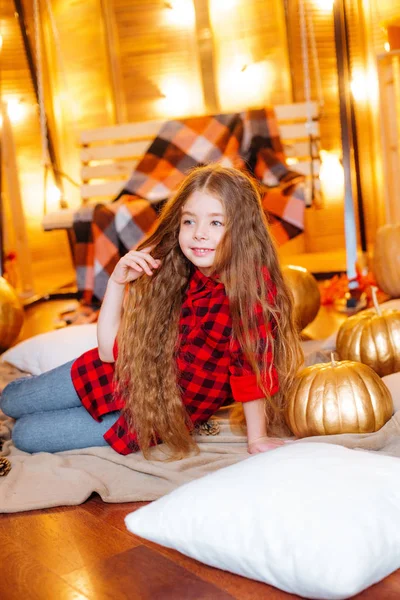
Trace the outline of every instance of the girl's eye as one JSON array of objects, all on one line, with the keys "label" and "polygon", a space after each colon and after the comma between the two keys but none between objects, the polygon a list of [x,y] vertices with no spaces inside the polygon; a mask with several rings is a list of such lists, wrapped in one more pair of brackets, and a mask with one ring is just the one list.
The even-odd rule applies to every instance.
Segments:
[{"label": "girl's eye", "polygon": [[188,224],[189,225],[194,223],[194,221],[190,219],[184,219],[182,224],[184,225]]},{"label": "girl's eye", "polygon": [[215,220],[210,223],[215,226],[219,226],[217,227],[223,226],[223,223],[221,221]]}]

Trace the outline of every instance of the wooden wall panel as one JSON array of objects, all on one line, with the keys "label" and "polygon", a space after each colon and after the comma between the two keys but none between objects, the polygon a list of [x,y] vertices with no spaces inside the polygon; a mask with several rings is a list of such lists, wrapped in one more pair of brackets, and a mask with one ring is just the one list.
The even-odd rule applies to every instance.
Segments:
[{"label": "wooden wall panel", "polygon": [[[14,15],[14,8],[12,0],[0,0],[0,30],[3,40],[1,55],[1,87],[2,99],[6,102],[19,100],[22,113],[20,120],[13,120],[12,127],[17,156],[20,183],[26,219],[31,254],[32,258],[35,290],[42,293],[45,289],[42,284],[43,274],[47,273],[49,277],[46,283],[51,288],[65,283],[73,278],[73,271],[65,232],[53,232],[50,236],[42,232],[40,222],[43,209],[43,172],[39,122],[35,95],[29,72],[18,23]],[[5,192],[6,232],[6,251],[15,250],[14,234],[7,205],[14,200]]]},{"label": "wooden wall panel", "polygon": [[[365,220],[366,236],[369,247],[372,247],[375,237],[376,228],[382,221],[383,198],[377,180],[377,171],[375,162],[376,150],[375,145],[374,118],[376,121],[377,95],[377,88],[376,57],[373,56],[373,65],[368,66],[368,34],[365,28],[365,6],[358,0],[349,0],[347,4],[347,16],[348,22],[352,96],[354,104],[359,155],[361,186],[361,196],[358,204],[362,203]],[[356,196],[356,187],[354,183],[354,193]]]},{"label": "wooden wall panel", "polygon": [[365,8],[366,19],[368,23],[368,35],[370,36],[371,42],[376,53],[380,53],[385,50],[384,45],[387,40],[387,26],[389,23],[400,19],[400,0],[370,0],[364,4]]},{"label": "wooden wall panel", "polygon": [[267,3],[262,0],[229,0],[210,0],[210,12],[214,37],[215,57],[220,105],[222,111],[242,110],[248,107],[255,107],[270,104],[280,104],[291,102],[291,87],[283,4],[280,0],[271,0]]},{"label": "wooden wall panel", "polygon": [[[46,107],[61,169],[75,180],[79,180],[79,159],[77,143],[80,130],[114,124],[122,119],[133,121],[160,117],[194,115],[206,112],[201,76],[198,35],[205,40],[210,32],[196,28],[194,0],[51,0],[58,36],[54,37],[51,21],[46,11],[46,0],[40,0],[45,64]],[[203,12],[208,5],[213,33],[214,61],[220,107],[225,111],[274,103],[283,103],[292,101],[283,0],[196,0],[196,9]],[[2,67],[2,94],[21,97],[27,109],[25,116],[14,128],[18,150],[18,160],[32,253],[37,272],[56,273],[69,280],[73,274],[64,232],[42,233],[40,222],[43,210],[43,174],[38,113],[21,38],[15,18],[12,0],[0,0],[3,38]],[[79,206],[79,194],[73,185],[64,180],[66,199],[71,207]],[[33,33],[32,0],[23,0],[31,37]],[[58,207],[53,203],[48,210]],[[248,67],[242,71],[245,60]]]},{"label": "wooden wall panel", "polygon": [[[352,76],[354,80],[354,98],[360,154],[362,194],[365,213],[368,244],[372,246],[377,227],[386,221],[382,185],[382,151],[380,143],[380,112],[386,108],[379,104],[376,62],[378,53],[383,52],[386,39],[384,27],[389,20],[400,17],[400,0],[347,0],[346,5],[349,30]],[[341,150],[336,58],[334,38],[333,13],[330,3],[317,0],[305,0],[307,10],[312,16],[319,59],[324,101],[321,122],[321,144],[325,150]],[[304,100],[304,79],[301,61],[301,45],[298,0],[292,0],[285,3],[287,11],[288,41],[291,60],[294,100]],[[311,89],[313,98],[319,98],[314,73],[312,73]]]},{"label": "wooden wall panel", "polygon": [[[309,56],[310,86],[311,98],[320,103],[321,148],[328,151],[341,152],[338,86],[336,58],[334,38],[334,28],[332,7],[327,2],[322,9],[319,4],[311,0],[305,0],[305,9],[308,16],[306,38]],[[323,251],[340,250],[345,248],[343,208],[327,205],[323,208],[311,208],[307,212],[305,242],[306,240],[306,250],[310,252]],[[305,88],[305,71],[302,54],[302,39],[300,23],[299,0],[293,0],[285,3],[286,8],[288,44],[290,59],[294,101],[304,101],[306,97]],[[318,59],[317,65],[313,58],[312,29],[314,33],[315,46]],[[323,222],[329,223],[329,228],[320,228]],[[321,84],[322,94],[318,83],[318,72]]]},{"label": "wooden wall panel", "polygon": [[349,3],[349,13],[351,18],[350,37],[350,47],[352,74],[354,85],[354,96],[360,154],[363,199],[366,212],[367,235],[370,242],[374,241],[376,228],[386,222],[387,215],[385,209],[384,189],[383,148],[381,144],[382,128],[382,116],[389,107],[385,106],[379,93],[377,66],[377,55],[385,51],[384,44],[387,40],[385,29],[386,23],[395,18],[400,18],[400,0],[372,0],[368,1],[352,0]]},{"label": "wooden wall panel", "polygon": [[157,117],[193,115],[205,113],[204,111],[195,27],[195,14],[192,0],[176,2],[144,2],[140,0],[114,0],[111,4],[113,8],[118,39],[120,67],[128,121],[135,121]]},{"label": "wooden wall panel", "polygon": [[[334,37],[333,15],[332,8],[320,9],[318,3],[311,0],[307,0],[305,4],[307,12],[311,16],[314,32],[314,37],[318,56],[320,77],[322,86],[322,99],[319,97],[316,70],[312,57],[311,30],[307,30],[307,38],[309,55],[311,96],[314,100],[323,102],[321,109],[321,137],[324,150],[337,150],[341,148],[337,73]],[[286,3],[287,13],[288,48],[291,59],[291,71],[294,101],[305,101],[305,86],[301,47],[301,36],[298,0],[292,0]]]},{"label": "wooden wall panel", "polygon": [[50,24],[45,11],[45,22],[48,33],[47,44],[47,52],[52,58],[53,93],[63,95],[57,99],[62,110],[69,113],[69,121],[77,129],[96,127],[114,123],[114,112],[106,47],[106,41],[100,1],[96,0],[52,0],[53,13],[59,36],[58,42],[61,58],[57,53],[57,40],[52,37]]},{"label": "wooden wall panel", "polygon": [[[116,122],[109,63],[106,45],[106,34],[100,0],[52,0],[53,16],[56,32],[54,32],[49,14],[43,9],[43,28],[45,36],[50,96],[56,118],[54,123],[59,151],[62,158],[62,170],[79,183],[80,167],[78,149],[80,130],[110,125]],[[65,179],[64,184],[69,206],[79,206],[80,201],[79,191]],[[43,7],[45,2],[41,0]]]},{"label": "wooden wall panel", "polygon": [[[387,163],[395,153],[395,146],[391,146],[388,150],[383,138],[384,127],[389,120],[399,122],[399,113],[393,110],[393,104],[387,102],[386,90],[381,94],[378,87],[376,91],[376,98],[373,105],[374,147],[375,151],[374,155],[375,169],[379,193],[380,223],[390,221],[395,215],[399,214],[399,205],[394,210],[390,207],[395,201],[396,196],[391,194],[390,184],[387,180]],[[400,0],[371,0],[366,4],[364,30],[369,43],[367,47],[367,58],[370,72],[377,74],[376,56],[386,54],[385,43],[387,39],[386,25],[395,20],[400,21]],[[395,173],[400,171],[400,163],[391,165]]]}]

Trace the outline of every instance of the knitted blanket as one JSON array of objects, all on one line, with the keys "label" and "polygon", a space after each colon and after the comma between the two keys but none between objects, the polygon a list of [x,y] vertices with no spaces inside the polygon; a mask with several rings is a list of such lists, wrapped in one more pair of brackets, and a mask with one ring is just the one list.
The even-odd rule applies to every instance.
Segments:
[{"label": "knitted blanket", "polygon": [[[200,450],[199,454],[173,463],[155,459],[164,457],[162,446],[155,448],[153,460],[145,460],[141,453],[123,456],[108,447],[97,447],[54,454],[42,453],[31,455],[18,450],[14,447],[10,438],[13,424],[12,420],[0,413],[0,439],[4,441],[0,455],[7,457],[11,464],[11,469],[5,477],[0,477],[0,513],[10,513],[66,505],[77,505],[84,502],[93,492],[97,492],[105,502],[115,503],[137,501],[149,501],[161,497],[181,485],[209,473],[248,458],[246,438],[240,424],[239,406],[222,408],[212,420],[213,427],[202,428],[196,437]],[[360,450],[369,450],[400,457],[400,373],[385,378],[385,382],[391,391],[395,407],[395,414],[379,432],[368,434],[349,434],[304,438],[293,443],[313,442],[333,443]],[[0,380],[2,388],[7,381],[22,375],[16,368],[0,363]]]},{"label": "knitted blanket", "polygon": [[101,300],[104,295],[108,279],[120,257],[139,243],[155,226],[160,209],[193,167],[214,162],[246,170],[262,183],[263,191],[263,206],[271,226],[272,233],[279,246],[300,234],[304,229],[305,194],[303,176],[289,169],[286,165],[273,109],[267,108],[240,113],[217,115],[167,121],[142,158],[116,200],[107,204],[85,205],[74,214],[75,258],[78,289],[86,301]]}]

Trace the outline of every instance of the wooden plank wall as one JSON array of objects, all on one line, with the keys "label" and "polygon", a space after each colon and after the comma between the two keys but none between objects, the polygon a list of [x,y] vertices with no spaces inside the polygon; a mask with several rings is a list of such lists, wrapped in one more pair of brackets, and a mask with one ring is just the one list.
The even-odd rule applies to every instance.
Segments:
[{"label": "wooden plank wall", "polygon": [[267,3],[263,0],[239,0],[228,2],[213,0],[210,4],[210,13],[214,39],[214,49],[220,105],[222,112],[241,110],[247,107],[260,106],[260,100],[267,104],[283,104],[291,101],[291,86],[284,9],[281,0],[271,0]]},{"label": "wooden plank wall", "polygon": [[[377,79],[377,66],[376,55],[384,50],[384,43],[387,39],[385,28],[386,22],[400,17],[400,0],[346,0],[349,28],[351,61],[353,74],[356,84],[355,106],[360,153],[362,190],[363,201],[365,209],[367,229],[367,238],[370,246],[373,244],[376,228],[385,222],[386,217],[383,193],[383,176],[381,139],[381,113],[388,108],[380,103]],[[312,16],[319,59],[323,91],[324,107],[321,120],[321,140],[324,149],[340,151],[339,107],[332,7],[330,3],[317,0],[305,0],[307,9]],[[304,100],[304,82],[303,71],[299,66],[301,54],[301,43],[299,25],[299,9],[297,0],[286,2],[289,52],[292,58],[291,65],[294,99],[298,101]],[[334,237],[327,238],[324,228],[328,225],[338,244],[343,237],[343,227],[342,216],[337,207],[326,207],[321,214],[308,212],[309,229],[318,230],[324,239],[312,238],[306,247],[311,251],[319,241],[327,247],[336,241]],[[313,97],[318,97],[316,81],[313,75],[311,85]]]},{"label": "wooden plank wall", "polygon": [[[307,30],[307,43],[309,56],[310,84],[311,97],[321,104],[320,124],[321,128],[321,147],[325,150],[339,152],[341,147],[337,74],[332,7],[327,3],[321,8],[318,3],[311,0],[304,0],[306,11],[310,18],[314,31],[315,46],[317,50],[322,91],[322,98],[319,93],[316,65],[313,60],[312,35],[309,20]],[[305,243],[307,252],[339,250],[345,248],[343,205],[334,204],[330,205],[326,203],[322,208],[312,208],[306,211],[306,226]],[[302,53],[302,41],[300,24],[299,1],[294,0],[285,4],[287,22],[289,54],[291,58],[291,73],[294,101],[305,101],[305,82]]]},{"label": "wooden plank wall", "polygon": [[[40,223],[43,210],[43,173],[39,123],[35,96],[29,73],[17,20],[14,15],[14,5],[10,0],[1,0],[0,31],[2,36],[1,63],[1,89],[2,97],[5,102],[19,102],[21,118],[14,121],[12,127],[19,171],[19,177],[27,223],[29,245],[32,259],[35,290],[40,293],[47,291],[72,279],[74,275],[70,258],[66,233],[58,231],[47,234],[42,232]],[[15,233],[11,224],[10,212],[10,203],[13,199],[3,189],[5,209],[5,252],[16,250]]]},{"label": "wooden plank wall", "polygon": [[[212,44],[217,97],[221,112],[272,103],[281,103],[304,100],[303,71],[301,61],[298,1],[264,0],[129,0],[51,0],[60,39],[55,40],[48,15],[43,14],[42,25],[48,75],[47,88],[51,90],[51,103],[47,106],[62,169],[75,180],[79,180],[78,136],[81,129],[112,125],[118,122],[206,113],[199,47]],[[66,237],[62,232],[42,233],[40,225],[43,203],[43,175],[37,107],[11,0],[1,0],[1,24],[3,39],[2,62],[2,95],[21,97],[27,114],[14,126],[23,195],[33,258],[42,271],[71,274]],[[321,121],[322,148],[329,150],[340,149],[339,112],[332,12],[328,2],[305,0],[313,18],[323,89],[324,109]],[[376,225],[384,220],[380,187],[382,176],[379,134],[379,102],[371,92],[367,101],[357,101],[358,128],[361,133],[363,190],[368,214],[368,237],[372,241]],[[385,21],[400,16],[400,0],[348,0],[352,27],[352,59],[355,66],[370,67],[373,79],[376,52],[382,51],[385,37],[380,27]],[[339,209],[332,207],[331,212],[307,211],[309,230],[320,234],[309,238],[308,250],[327,249],[344,246],[342,217]],[[66,180],[65,191],[71,207],[80,203],[78,190]],[[32,1],[23,0],[33,42]],[[204,26],[204,12],[207,2],[210,28]],[[312,98],[318,98],[315,78],[312,83]],[[195,8],[202,13],[202,26],[196,19]],[[46,2],[40,0],[41,8],[45,10]],[[12,231],[8,244],[12,247]],[[288,54],[292,57],[290,69]]]},{"label": "wooden plank wall", "polygon": [[386,24],[396,18],[400,18],[400,0],[372,0],[365,2],[358,0],[352,0],[348,3],[349,13],[349,28],[351,64],[354,86],[354,97],[360,155],[360,166],[363,202],[365,209],[368,240],[373,243],[375,236],[376,228],[386,222],[387,217],[385,209],[384,188],[384,150],[381,143],[382,136],[383,118],[385,114],[390,108],[386,103],[384,97],[380,92],[378,82],[377,55],[385,52],[385,43],[387,39]]},{"label": "wooden plank wall", "polygon": [[[196,0],[196,9],[201,12],[206,6],[210,17],[210,32],[196,24],[193,0],[51,0],[58,36],[54,36],[45,1],[40,0],[42,32],[46,74],[47,110],[61,168],[74,180],[79,180],[78,136],[82,129],[111,125],[122,120],[134,121],[176,115],[192,115],[206,112],[199,59],[199,42],[207,44],[207,36],[214,34],[214,66],[217,74],[221,72],[224,62],[231,54],[237,36],[243,46],[249,48],[248,61],[257,61],[255,82],[252,64],[235,89],[248,92],[241,97],[240,106],[258,106],[274,102],[291,102],[291,95],[282,0],[270,0],[267,13],[263,0],[209,0]],[[22,98],[26,113],[23,119],[14,125],[21,183],[37,286],[41,288],[43,277],[48,273],[56,285],[59,279],[69,280],[74,276],[64,232],[42,233],[40,222],[43,211],[43,175],[40,133],[37,106],[12,0],[0,0],[2,9],[0,19],[3,40],[2,61],[2,95]],[[78,206],[80,202],[79,191],[64,179],[65,194],[70,206]],[[232,92],[218,85],[219,102],[222,110],[232,109]],[[33,4],[30,0],[23,0],[31,42],[34,43]],[[9,248],[13,247],[12,234],[9,230]],[[49,203],[48,210],[57,208],[56,203]]]},{"label": "wooden plank wall", "polygon": [[[375,152],[374,156],[377,186],[379,193],[378,203],[382,216],[382,221],[388,220],[389,222],[400,214],[400,206],[397,201],[398,195],[397,189],[392,193],[390,183],[390,175],[387,181],[388,167],[392,167],[394,173],[398,174],[400,170],[400,164],[397,157],[397,163],[389,165],[400,139],[397,138],[394,146],[387,147],[388,138],[384,139],[384,129],[389,123],[394,124],[394,129],[399,127],[400,112],[395,110],[393,105],[396,100],[396,95],[388,98],[387,89],[383,84],[383,90],[377,89],[377,101],[373,107],[374,145]],[[388,39],[386,26],[389,23],[400,19],[400,0],[371,0],[365,15],[365,33],[369,42],[367,49],[367,59],[370,70],[375,73],[377,68],[375,57],[386,53],[385,43]],[[394,77],[391,81],[393,86],[397,85]],[[396,133],[392,132],[391,136],[395,137]]]}]

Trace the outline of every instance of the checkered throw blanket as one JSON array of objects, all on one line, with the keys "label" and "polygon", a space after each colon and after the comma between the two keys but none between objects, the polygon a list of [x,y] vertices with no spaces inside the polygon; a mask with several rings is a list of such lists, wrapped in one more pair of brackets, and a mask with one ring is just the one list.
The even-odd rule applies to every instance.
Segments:
[{"label": "checkered throw blanket", "polygon": [[167,121],[162,127],[116,200],[108,204],[86,205],[79,209],[74,215],[74,230],[76,238],[76,252],[75,259],[78,289],[86,301],[101,300],[104,295],[108,279],[120,257],[139,243],[155,226],[158,213],[164,202],[176,189],[190,169],[198,165],[214,162],[247,170],[263,184],[263,205],[271,226],[272,233],[279,245],[303,232],[305,206],[304,177],[288,169],[285,160],[273,109],[267,108],[234,114],[227,114]]}]

